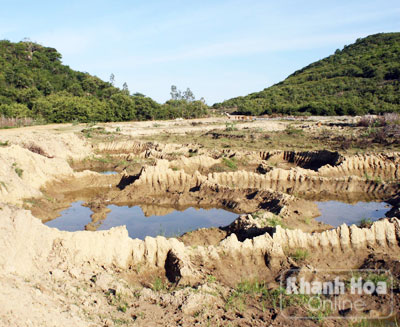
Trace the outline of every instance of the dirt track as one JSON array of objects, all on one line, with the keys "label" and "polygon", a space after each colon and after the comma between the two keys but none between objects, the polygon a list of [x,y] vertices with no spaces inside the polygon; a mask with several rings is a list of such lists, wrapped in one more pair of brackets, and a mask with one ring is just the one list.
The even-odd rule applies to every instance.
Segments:
[{"label": "dirt track", "polygon": [[[56,326],[72,324],[76,326],[153,325],[169,326],[184,325],[279,325],[294,324],[284,316],[290,310],[303,310],[299,304],[279,311],[263,293],[273,295],[281,272],[288,268],[308,269],[329,267],[333,261],[337,268],[357,268],[383,261],[397,278],[400,234],[399,221],[395,218],[380,221],[366,228],[343,226],[335,230],[307,218],[318,216],[318,210],[310,200],[321,197],[355,199],[362,197],[389,201],[394,205],[393,216],[398,216],[400,168],[400,153],[381,150],[376,153],[351,154],[334,151],[281,151],[277,149],[236,149],[229,137],[245,140],[250,134],[249,142],[271,142],[263,133],[283,133],[293,121],[262,120],[234,125],[241,133],[229,132],[224,117],[204,120],[102,124],[95,126],[52,125],[0,131],[0,141],[9,141],[7,145],[0,148],[0,195],[1,207],[0,264],[4,290],[0,297],[0,323],[6,326]],[[243,215],[230,226],[222,229],[201,230],[184,235],[180,239],[159,237],[144,240],[131,240],[122,226],[105,232],[85,231],[70,233],[48,228],[22,206],[44,221],[55,217],[59,211],[78,199],[85,200],[94,213],[90,231],[106,216],[104,198],[114,205],[130,204],[226,207]],[[140,141],[141,137],[157,137],[168,134],[198,137],[222,138],[221,148],[191,143],[177,144]],[[314,133],[322,128],[318,120],[295,121],[295,127]],[[260,281],[264,289],[240,294],[237,284],[244,281],[250,283],[255,280]],[[120,175],[104,176],[92,171],[75,172],[74,170],[111,168],[120,171]],[[298,261],[292,254],[301,249],[312,254]],[[268,225],[276,215],[288,229]],[[348,130],[329,126],[329,132],[342,134]],[[347,321],[327,320],[328,325],[347,325]],[[323,124],[342,123],[342,119],[328,118]],[[319,326],[320,320],[310,319],[305,324]],[[376,307],[377,300],[369,304]]]}]

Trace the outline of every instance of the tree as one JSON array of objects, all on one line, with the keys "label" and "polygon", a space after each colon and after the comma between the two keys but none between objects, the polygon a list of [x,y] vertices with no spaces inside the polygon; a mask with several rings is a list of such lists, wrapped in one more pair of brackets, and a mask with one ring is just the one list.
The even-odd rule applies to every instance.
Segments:
[{"label": "tree", "polygon": [[174,103],[161,105],[150,98],[140,93],[130,94],[127,83],[120,88],[113,86],[115,82],[115,75],[111,74],[109,83],[87,73],[75,71],[62,64],[60,55],[56,49],[42,46],[25,38],[22,42],[14,43],[4,40],[0,40],[0,116],[42,118],[48,122],[62,123],[77,120],[82,122],[95,121],[120,121],[136,119],[168,119],[182,116],[187,117],[201,115],[202,110],[196,109],[195,101],[189,103],[191,97],[187,91],[184,100],[182,94],[176,87],[172,88],[174,96],[177,100],[169,100]]},{"label": "tree", "polygon": [[110,84],[114,86],[115,80],[115,75],[112,73],[111,73],[109,81],[110,81]]},{"label": "tree", "polygon": [[132,95],[135,97],[147,97],[145,95],[139,92],[137,92]]},{"label": "tree", "polygon": [[110,100],[110,104],[113,109],[114,112],[117,113],[117,119],[120,120],[124,121],[128,120],[132,120],[136,117],[136,113],[135,104],[132,98],[128,95],[122,93],[119,93],[112,95]]},{"label": "tree", "polygon": [[161,112],[161,105],[160,105],[150,98],[142,96],[135,96],[131,98],[133,100],[136,111],[136,118],[140,119],[141,120],[145,120],[152,119],[150,120],[159,119],[164,119],[169,118],[163,113],[165,112]]},{"label": "tree", "polygon": [[23,38],[22,42],[26,44],[27,48],[28,55],[27,58],[30,62],[31,61],[33,57],[34,47],[34,43],[29,39],[31,38],[26,37],[24,38]]},{"label": "tree", "polygon": [[191,102],[195,100],[195,97],[193,93],[190,89],[191,88],[187,88],[186,91],[183,92],[183,97],[187,102]]},{"label": "tree", "polygon": [[259,92],[252,93],[244,97],[239,97],[227,100],[219,104],[214,104],[214,108],[233,108],[237,113],[247,114],[268,113],[299,114],[309,113],[321,115],[345,114],[358,115],[366,112],[373,113],[388,111],[400,111],[400,72],[399,55],[400,33],[382,33],[360,39],[354,44],[347,46],[328,57],[313,63],[295,72],[283,81]]},{"label": "tree", "polygon": [[7,104],[1,104],[0,107],[0,116],[3,116],[13,118],[19,118],[26,117],[30,116],[30,111],[26,105],[17,103],[13,103],[9,105]]},{"label": "tree", "polygon": [[67,91],[75,96],[82,96],[83,94],[83,90],[80,84],[76,83],[72,83],[67,89]]},{"label": "tree", "polygon": [[126,82],[124,82],[123,87],[123,93],[127,95],[129,95],[129,91],[128,86]]},{"label": "tree", "polygon": [[180,89],[179,91],[175,85],[172,85],[171,88],[171,93],[170,91],[171,97],[171,99],[174,100],[180,100],[182,99],[182,95]]},{"label": "tree", "polygon": [[171,93],[171,99],[174,100],[184,100],[187,102],[191,102],[195,100],[195,97],[192,91],[188,87],[183,93],[174,85],[172,85],[170,95]]}]

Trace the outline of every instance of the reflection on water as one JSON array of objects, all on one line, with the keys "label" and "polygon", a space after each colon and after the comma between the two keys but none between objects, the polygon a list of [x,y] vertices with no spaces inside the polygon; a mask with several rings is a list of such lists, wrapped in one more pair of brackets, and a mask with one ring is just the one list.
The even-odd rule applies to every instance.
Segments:
[{"label": "reflection on water", "polygon": [[172,212],[159,216],[153,215],[147,218],[140,206],[131,207],[110,205],[111,211],[98,230],[106,230],[114,226],[126,225],[129,233],[130,237],[143,239],[147,236],[153,236],[162,235],[167,237],[174,236],[178,236],[186,232],[200,228],[204,228],[225,226],[229,224],[237,218],[237,214],[221,209],[201,209],[189,208],[183,211],[172,210],[172,208],[162,208]]},{"label": "reflection on water", "polygon": [[[130,237],[143,239],[147,236],[155,236],[160,235],[168,237],[174,236],[178,236],[186,232],[200,228],[204,228],[226,226],[236,219],[238,215],[234,213],[221,209],[199,209],[191,207],[181,211],[171,208],[152,206],[143,206],[143,210],[140,206],[129,207],[125,206],[108,205],[108,208],[112,210],[104,221],[99,222],[98,230],[106,230],[116,226],[126,225]],[[44,224],[50,227],[55,227],[61,230],[72,231],[84,230],[86,225],[91,222],[90,216],[92,212],[89,208],[82,206],[83,201],[73,202],[70,208],[63,211],[59,217]]]},{"label": "reflection on water", "polygon": [[105,175],[115,175],[119,173],[115,171],[102,171],[104,172],[99,172],[100,174]]},{"label": "reflection on water", "polygon": [[58,228],[59,230],[70,231],[76,231],[83,230],[87,224],[91,222],[90,216],[92,212],[89,208],[82,206],[83,201],[78,201],[71,204],[71,207],[65,210],[61,214],[61,216],[53,220],[46,222],[45,225]]},{"label": "reflection on water", "polygon": [[317,217],[316,220],[336,227],[344,223],[349,225],[354,224],[359,224],[362,219],[369,219],[374,221],[380,218],[385,217],[385,213],[389,211],[391,207],[390,205],[384,202],[359,202],[352,204],[336,201],[328,201],[324,202],[316,202],[321,213],[321,216]]},{"label": "reflection on water", "polygon": [[[363,192],[347,192],[347,191],[331,193],[324,190],[322,190],[316,193],[311,193],[308,189],[306,193],[305,193],[293,191],[289,194],[294,194],[299,197],[306,200],[311,201],[322,202],[335,201],[348,203],[365,202],[382,202],[386,198],[390,198],[390,194],[382,194]],[[342,189],[345,190],[348,186],[348,182],[341,182],[339,181],[334,184],[338,187],[338,185],[342,185]]]}]

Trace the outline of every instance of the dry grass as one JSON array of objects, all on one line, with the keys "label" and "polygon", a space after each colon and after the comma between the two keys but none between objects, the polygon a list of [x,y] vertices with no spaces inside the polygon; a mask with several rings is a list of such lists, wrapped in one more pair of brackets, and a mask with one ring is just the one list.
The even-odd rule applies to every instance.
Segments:
[{"label": "dry grass", "polygon": [[365,127],[348,127],[347,129],[327,130],[323,128],[316,130],[309,130],[296,128],[290,128],[284,131],[270,132],[264,132],[251,129],[227,132],[228,131],[216,131],[205,133],[196,132],[183,135],[165,134],[153,135],[139,138],[142,140],[151,141],[157,141],[163,143],[174,143],[181,144],[196,143],[208,149],[222,149],[264,151],[283,150],[294,151],[308,151],[324,149],[334,151],[339,151],[345,154],[350,154],[367,152],[396,151],[400,151],[400,144],[395,143],[389,144],[386,142],[389,138],[383,142],[375,135],[363,135]]},{"label": "dry grass", "polygon": [[396,113],[386,113],[382,116],[378,116],[368,115],[363,116],[359,121],[357,125],[361,127],[380,127],[390,125],[399,125],[400,123],[400,114]]},{"label": "dry grass", "polygon": [[225,131],[217,131],[210,133],[188,133],[184,135],[163,134],[141,137],[140,140],[153,141],[157,141],[163,143],[175,143],[180,144],[195,143],[199,144],[208,149],[220,149],[253,150],[259,150],[261,149],[266,151],[276,149],[290,150],[297,149],[301,149],[318,148],[319,144],[313,140],[311,136],[306,133],[301,138],[296,134],[288,134],[285,132],[270,132],[266,133],[251,129],[246,130],[234,131],[229,132]]}]

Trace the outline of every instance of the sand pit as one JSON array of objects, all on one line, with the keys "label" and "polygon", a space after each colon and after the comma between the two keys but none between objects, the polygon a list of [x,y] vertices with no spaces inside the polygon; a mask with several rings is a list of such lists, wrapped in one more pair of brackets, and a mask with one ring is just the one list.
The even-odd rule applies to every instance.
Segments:
[{"label": "sand pit", "polygon": [[[122,133],[103,133],[98,137],[86,138],[81,127],[56,125],[46,128],[22,129],[0,133],[10,143],[0,148],[1,253],[0,262],[4,291],[0,297],[0,322],[4,325],[33,326],[72,324],[78,326],[148,325],[152,323],[164,326],[206,324],[223,325],[228,321],[241,325],[288,324],[287,312],[302,312],[301,304],[280,308],[274,307],[272,299],[279,286],[279,278],[286,269],[295,268],[302,273],[324,268],[353,268],[381,266],[398,276],[400,185],[400,154],[395,151],[379,151],[359,153],[345,153],[330,149],[317,150],[241,149],[224,147],[227,141],[223,140],[219,148],[193,143],[165,143],[134,138],[139,136],[164,133],[181,134],[224,130],[224,120],[215,119],[177,122],[160,122],[166,128],[152,127],[147,123],[121,124]],[[138,206],[150,214],[167,214],[161,209],[197,207],[225,209],[236,214],[237,219],[226,226],[199,229],[173,237],[158,236],[132,240],[124,226],[96,232],[109,214],[109,206]],[[342,225],[336,228],[314,220],[320,213],[316,202],[325,200],[352,202],[361,200],[386,202],[392,206],[383,219],[360,226]],[[69,232],[45,226],[76,201],[81,201],[90,214],[81,231]],[[265,132],[283,133],[287,122],[258,121],[241,125],[244,134],[250,128],[264,128]],[[367,304],[372,308],[386,310],[389,302],[370,297]],[[250,284],[257,280],[262,287],[243,293],[238,285]],[[317,123],[310,119],[307,123],[312,134]],[[105,131],[115,130],[115,124],[103,125]],[[309,325],[318,325],[318,321],[311,319]],[[113,174],[100,174],[106,170],[117,173]],[[341,325],[341,320],[332,320],[335,325]]]}]

